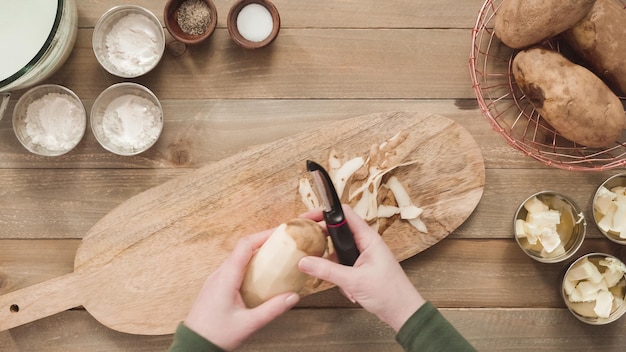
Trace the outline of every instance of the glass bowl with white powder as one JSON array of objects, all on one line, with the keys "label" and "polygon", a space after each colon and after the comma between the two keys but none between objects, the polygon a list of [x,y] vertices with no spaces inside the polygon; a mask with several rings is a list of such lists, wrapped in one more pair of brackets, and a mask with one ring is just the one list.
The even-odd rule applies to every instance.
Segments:
[{"label": "glass bowl with white powder", "polygon": [[163,55],[165,48],[165,35],[159,19],[151,12],[143,7],[132,5],[121,5],[112,8],[102,15],[95,25],[92,40],[92,45],[95,56],[103,68],[113,75],[125,78],[132,78],[144,75],[156,67]]},{"label": "glass bowl with white powder", "polygon": [[82,139],[85,133],[87,120],[86,111],[79,97],[69,89],[60,85],[47,84],[34,87],[23,94],[17,102],[13,112],[13,128],[16,135],[21,144],[32,153],[44,156],[59,156],[71,151]]},{"label": "glass bowl with white powder", "polygon": [[160,136],[163,126],[163,116],[161,104],[153,92],[141,85],[130,82],[125,82],[112,85],[103,91],[95,100],[91,110],[90,120],[91,128],[97,140],[103,148],[118,155],[129,156],[141,153],[153,146]]}]

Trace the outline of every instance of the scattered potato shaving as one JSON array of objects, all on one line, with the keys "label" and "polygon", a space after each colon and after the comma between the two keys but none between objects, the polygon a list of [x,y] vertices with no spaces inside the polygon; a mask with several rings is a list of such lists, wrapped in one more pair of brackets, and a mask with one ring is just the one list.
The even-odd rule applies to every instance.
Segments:
[{"label": "scattered potato shaving", "polygon": [[343,194],[346,185],[351,176],[364,165],[365,161],[362,157],[356,157],[351,159],[338,168],[336,172],[332,178],[335,185],[336,191],[339,197],[341,198]]},{"label": "scattered potato shaving", "polygon": [[309,211],[320,207],[321,205],[314,191],[313,190],[309,180],[305,178],[299,180],[299,192],[301,196],[303,202]]},{"label": "scattered potato shaving", "polygon": [[[403,144],[408,136],[408,132],[403,130],[381,144],[372,145],[368,158],[358,157],[344,158],[334,149],[330,151],[328,172],[341,200],[351,205],[355,212],[369,223],[372,228],[381,233],[390,226],[392,222],[399,218],[407,221],[420,232],[425,233],[429,231],[420,217],[424,210],[413,203],[408,192],[396,176],[388,176],[391,172],[400,167],[414,164],[418,161],[404,162],[412,148],[403,148]],[[309,210],[320,206],[307,178],[300,181],[299,191],[303,201]]]}]

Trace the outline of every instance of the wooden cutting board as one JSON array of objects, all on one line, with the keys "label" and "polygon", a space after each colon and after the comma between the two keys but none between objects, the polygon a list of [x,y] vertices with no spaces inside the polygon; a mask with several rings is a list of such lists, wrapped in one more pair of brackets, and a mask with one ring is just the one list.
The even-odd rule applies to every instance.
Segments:
[{"label": "wooden cutting board", "polygon": [[[205,278],[220,265],[240,237],[275,226],[305,211],[297,190],[299,179],[308,176],[305,160],[310,159],[326,165],[330,148],[350,156],[367,156],[371,145],[380,143],[404,129],[408,131],[408,159],[420,162],[401,168],[395,173],[409,190],[415,204],[424,208],[423,219],[429,230],[428,234],[419,233],[404,222],[397,221],[382,235],[398,259],[403,260],[430,247],[450,234],[470,216],[481,198],[485,181],[484,164],[479,148],[470,134],[454,121],[437,115],[413,112],[396,112],[370,115],[340,121],[265,145],[258,146],[150,189],[128,200],[102,218],[84,237],[76,253],[74,272],[54,279],[0,296],[0,330],[4,330],[81,305],[105,326],[127,333],[152,335],[173,333],[178,323],[184,319]],[[330,288],[332,284],[324,283],[315,287],[310,279],[302,294],[307,295]]]}]

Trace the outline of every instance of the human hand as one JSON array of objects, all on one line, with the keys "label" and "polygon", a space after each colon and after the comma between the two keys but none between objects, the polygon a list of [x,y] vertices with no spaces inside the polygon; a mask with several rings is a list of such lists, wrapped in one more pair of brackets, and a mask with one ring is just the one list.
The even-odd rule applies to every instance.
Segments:
[{"label": "human hand", "polygon": [[[323,258],[313,257],[305,257],[300,260],[299,265],[300,270],[310,275],[336,284],[348,298],[357,303],[389,325],[397,332],[413,313],[425,302],[408,278],[390,250],[379,234],[375,231],[348,206],[344,206],[344,212],[350,228],[354,234],[356,243],[361,253],[353,267],[342,265]],[[322,221],[322,212],[310,212],[304,216],[317,221]]]},{"label": "human hand", "polygon": [[284,293],[273,298],[253,309],[247,308],[240,294],[240,289],[247,265],[254,253],[267,239],[273,230],[269,230],[245,237],[239,240],[233,251],[217,270],[206,279],[184,323],[189,328],[218,346],[226,350],[233,350],[243,343],[245,339],[280,315],[293,307],[299,300],[299,295],[295,293]]}]

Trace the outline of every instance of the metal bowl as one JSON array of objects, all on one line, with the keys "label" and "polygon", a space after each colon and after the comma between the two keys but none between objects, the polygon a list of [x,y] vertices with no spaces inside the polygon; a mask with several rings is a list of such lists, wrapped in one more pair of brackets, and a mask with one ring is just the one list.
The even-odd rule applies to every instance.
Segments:
[{"label": "metal bowl", "polygon": [[600,273],[605,273],[608,271],[607,267],[599,264],[600,261],[608,258],[621,264],[624,265],[619,259],[611,255],[603,253],[589,253],[578,259],[569,266],[563,278],[561,289],[561,295],[567,307],[576,318],[585,323],[592,325],[601,325],[610,323],[620,318],[626,311],[626,304],[624,300],[626,292],[626,278],[623,273],[616,275],[615,279],[620,281],[612,287],[610,292],[615,298],[610,313],[607,317],[598,317],[596,312],[594,311],[595,301],[581,302],[572,302],[571,297],[578,295],[577,300],[581,300],[580,295],[581,290],[577,293],[571,293],[580,284],[578,280],[574,281],[570,280],[573,269],[580,266],[585,260],[593,263]]},{"label": "metal bowl", "polygon": [[163,124],[163,114],[161,105],[158,99],[147,87],[134,83],[126,82],[112,85],[101,93],[96,99],[92,107],[90,116],[91,128],[96,138],[102,147],[109,151],[119,155],[130,156],[144,152],[154,145],[162,132]]},{"label": "metal bowl", "polygon": [[[557,192],[551,191],[541,191],[530,196],[520,204],[515,214],[513,221],[513,228],[514,236],[518,244],[525,254],[537,261],[544,263],[554,263],[561,262],[573,256],[582,244],[586,233],[586,220],[583,213],[577,204],[571,199]],[[549,253],[545,251],[540,240],[532,244],[528,237],[520,236],[516,230],[516,226],[518,219],[526,221],[529,211],[523,206],[528,202],[536,198],[553,210],[558,210],[560,213],[560,223],[556,229],[559,235],[562,247],[553,250]]]},{"label": "metal bowl", "polygon": [[14,132],[22,145],[32,153],[44,156],[57,156],[67,153],[77,145],[83,137],[86,129],[86,111],[81,101],[76,94],[69,89],[60,85],[46,84],[32,88],[22,95],[15,106],[12,119]]},{"label": "metal bowl", "polygon": [[[597,189],[593,199],[593,216],[595,224],[603,235],[610,240],[621,245],[626,245],[626,225],[623,233],[620,237],[620,232],[617,232],[608,227],[606,221],[611,219],[609,218],[605,218],[605,214],[602,213],[598,207],[602,207],[599,203],[606,203],[602,201],[598,202],[605,189],[610,190],[617,190],[616,187],[626,187],[626,173],[621,173],[612,176],[603,182]],[[624,192],[622,191],[622,197],[624,197]]]},{"label": "metal bowl", "polygon": [[[157,17],[151,12],[143,7],[131,5],[123,5],[111,8],[101,16],[95,25],[92,40],[92,45],[95,56],[102,67],[110,73],[123,78],[131,78],[140,76],[147,73],[157,66],[163,55],[165,48],[165,36],[163,28]],[[116,36],[111,31],[119,31],[122,27],[133,28],[133,31],[127,30],[121,31],[122,35]],[[128,37],[127,41],[123,40]]]}]

